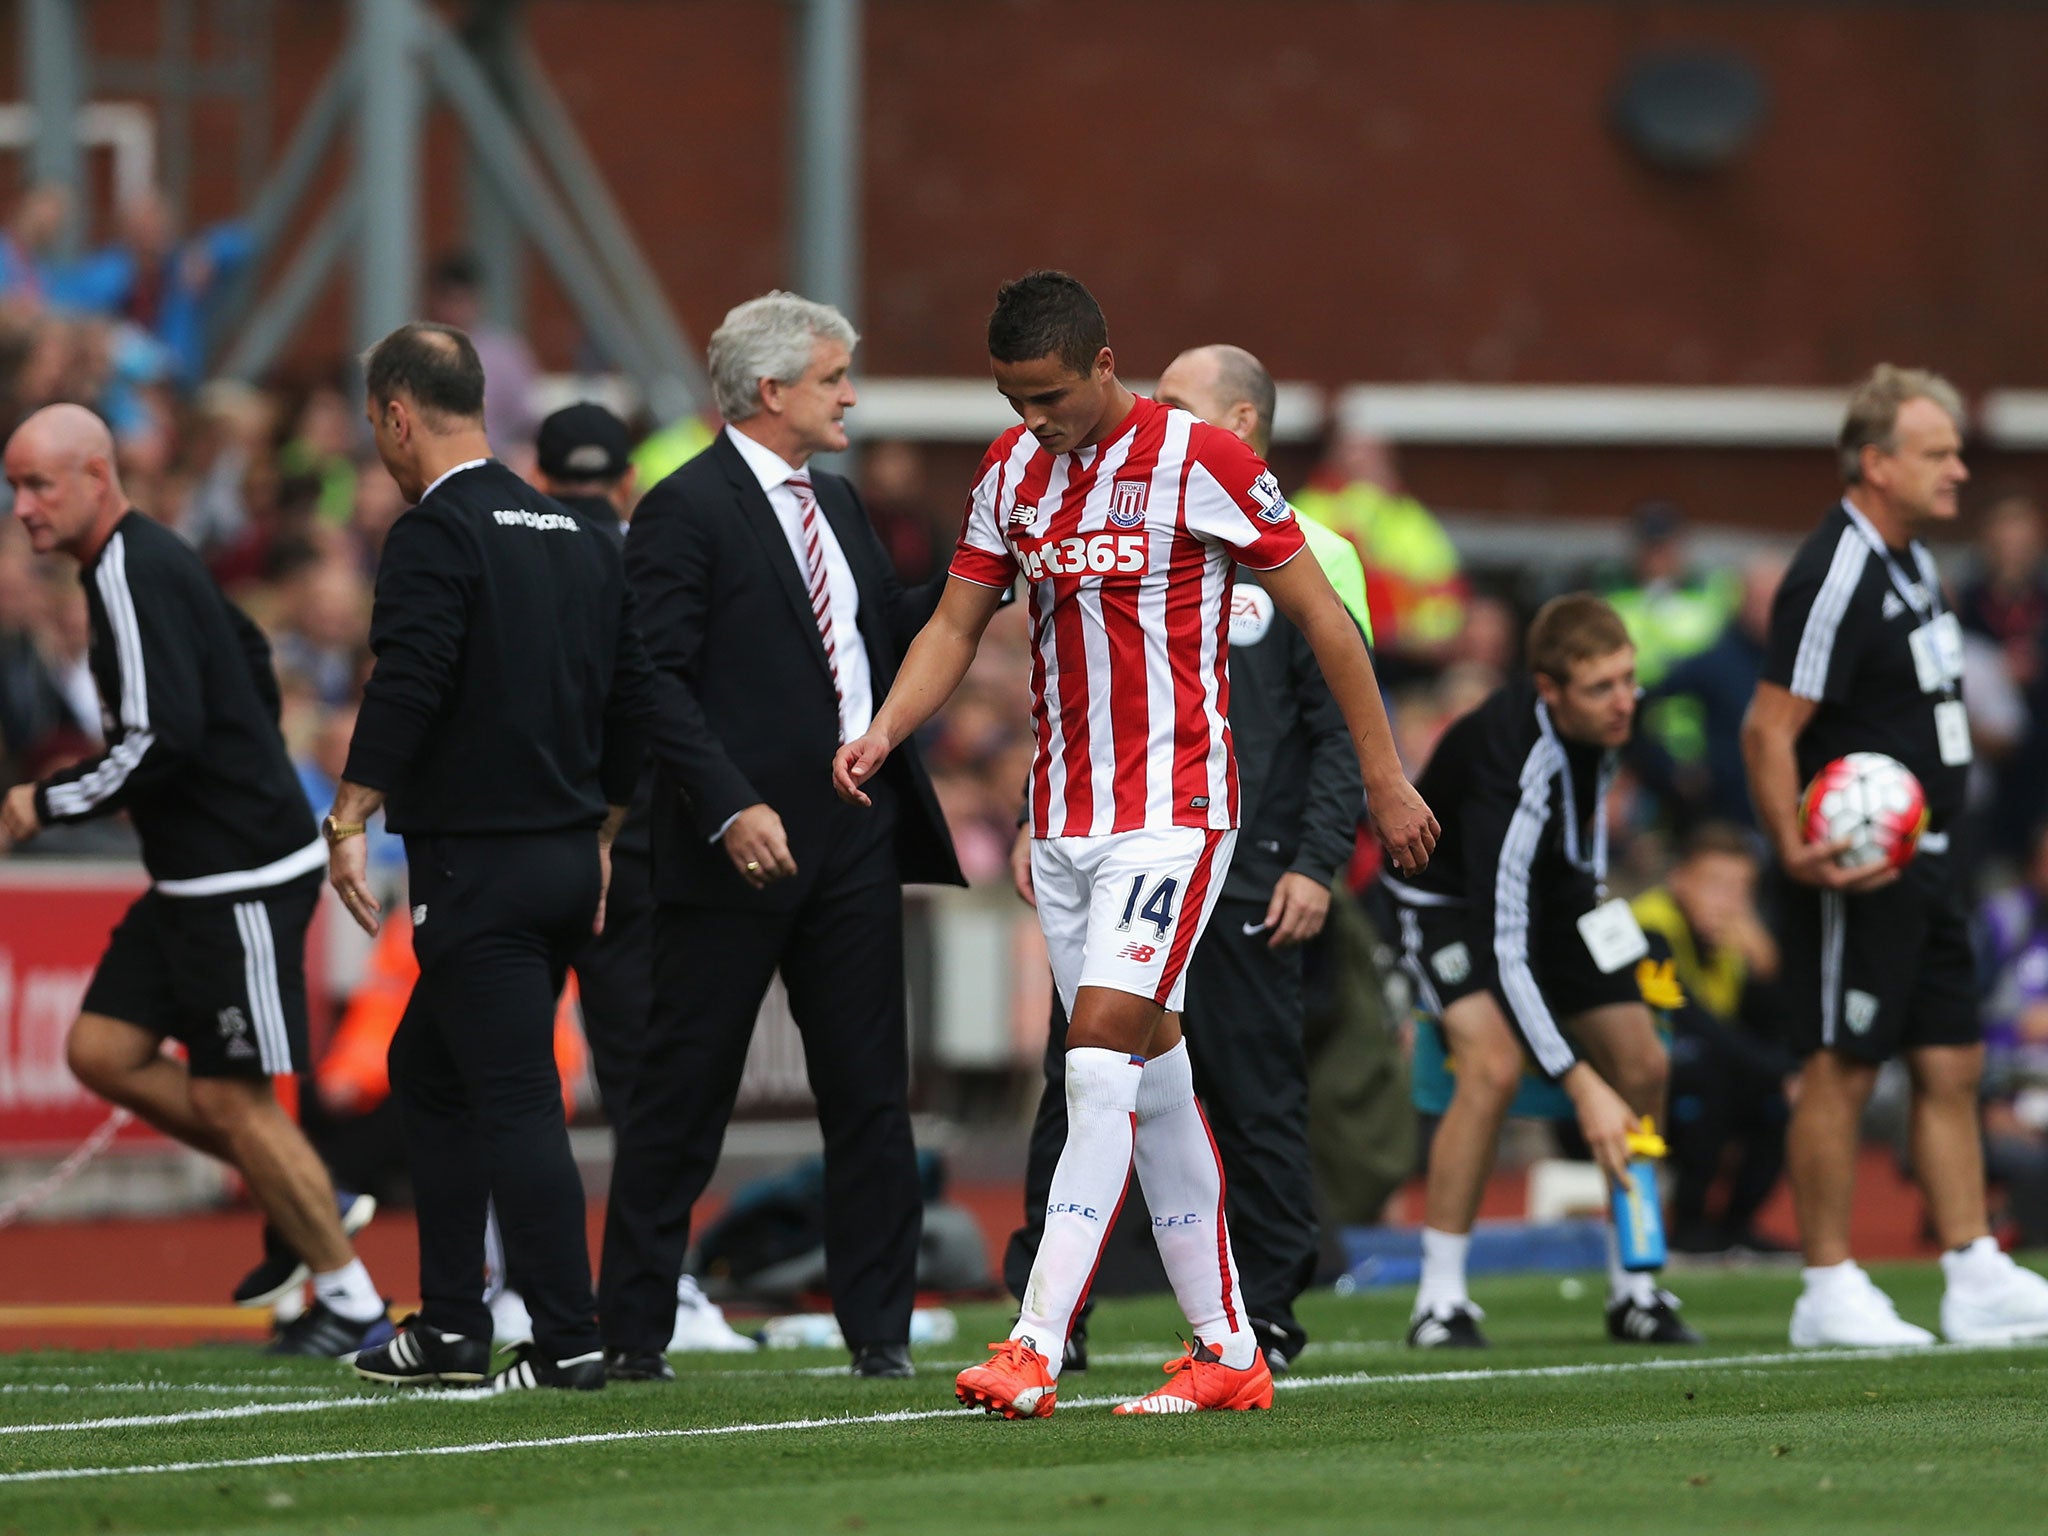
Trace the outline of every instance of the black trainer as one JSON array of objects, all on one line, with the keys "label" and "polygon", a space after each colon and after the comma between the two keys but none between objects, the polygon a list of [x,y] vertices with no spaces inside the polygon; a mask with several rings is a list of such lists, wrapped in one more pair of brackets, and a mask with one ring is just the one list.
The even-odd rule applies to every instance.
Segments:
[{"label": "black trainer", "polygon": [[1291,1326],[1253,1317],[1248,1323],[1271,1372],[1275,1376],[1285,1374],[1307,1343],[1307,1336],[1299,1326]]},{"label": "black trainer", "polygon": [[[1061,1373],[1088,1371],[1089,1365],[1087,1324],[1095,1303],[1091,1298],[1074,1315],[1062,1351]],[[1018,1315],[1013,1313],[1012,1326],[1018,1321]]]},{"label": "black trainer", "polygon": [[915,1374],[908,1344],[870,1344],[856,1347],[851,1352],[851,1374],[856,1377],[871,1379],[909,1379]]},{"label": "black trainer", "polygon": [[388,1344],[394,1338],[394,1329],[384,1312],[362,1323],[345,1318],[317,1299],[306,1312],[278,1329],[266,1350],[266,1354],[322,1357],[353,1361],[360,1352]]},{"label": "black trainer", "polygon": [[1092,1299],[1083,1304],[1074,1316],[1062,1353],[1062,1372],[1087,1371],[1089,1362],[1088,1341],[1088,1323],[1094,1304]]},{"label": "black trainer", "polygon": [[[310,1268],[286,1243],[273,1224],[266,1220],[262,1230],[263,1258],[237,1284],[232,1294],[234,1305],[253,1308],[271,1305],[305,1282],[310,1276]],[[352,1236],[369,1224],[377,1209],[377,1201],[372,1195],[336,1190],[337,1212],[345,1235]]]},{"label": "black trainer", "polygon": [[1615,1341],[1630,1343],[1681,1345],[1696,1345],[1704,1342],[1703,1336],[1683,1322],[1676,1312],[1680,1304],[1672,1294],[1659,1289],[1650,1305],[1644,1306],[1627,1297],[1610,1302],[1606,1310],[1607,1330]]},{"label": "black trainer", "polygon": [[487,1380],[492,1348],[489,1339],[446,1334],[414,1317],[409,1315],[399,1326],[393,1339],[380,1347],[363,1350],[354,1360],[354,1369],[363,1379],[397,1385],[431,1385],[442,1383],[473,1386]]},{"label": "black trainer", "polygon": [[656,1352],[642,1354],[619,1350],[606,1353],[604,1362],[605,1374],[610,1381],[639,1382],[673,1382],[676,1378],[674,1370],[666,1355]]},{"label": "black trainer", "polygon": [[1407,1345],[1418,1348],[1487,1348],[1490,1343],[1477,1325],[1484,1315],[1480,1308],[1468,1302],[1454,1305],[1446,1311],[1428,1311],[1414,1317],[1406,1337]]},{"label": "black trainer", "polygon": [[606,1386],[607,1368],[603,1352],[595,1350],[566,1360],[550,1362],[541,1358],[535,1346],[529,1343],[515,1346],[513,1362],[492,1377],[489,1388],[495,1393],[540,1389],[587,1391],[601,1390]]}]

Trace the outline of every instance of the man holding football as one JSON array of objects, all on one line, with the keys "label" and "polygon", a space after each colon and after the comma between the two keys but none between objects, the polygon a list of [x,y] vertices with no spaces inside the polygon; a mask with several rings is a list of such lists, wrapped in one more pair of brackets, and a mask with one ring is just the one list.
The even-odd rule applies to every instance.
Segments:
[{"label": "man holding football", "polygon": [[[1853,390],[1838,445],[1845,496],[1801,546],[1775,601],[1764,670],[1743,729],[1743,746],[1756,813],[1787,875],[1783,925],[1784,981],[1795,1049],[1805,1058],[1787,1148],[1806,1267],[1789,1334],[1796,1347],[1932,1344],[1935,1335],[1905,1320],[1850,1256],[1850,1221],[1860,1118],[1884,1060],[1902,1056],[1911,1075],[1911,1158],[1945,1254],[1941,1333],[1951,1341],[2001,1341],[2048,1334],[2048,1280],[2013,1264],[1988,1234],[1977,1104],[1983,1059],[1966,914],[1948,854],[1948,827],[1961,808],[1972,743],[1961,689],[1962,637],[1920,533],[1957,518],[1964,408],[1954,386],[1932,373],[1880,365]],[[1870,859],[1846,837],[1808,842],[1801,788],[1850,752],[1885,753],[1917,778],[1925,797],[1927,829],[1909,863]]]}]

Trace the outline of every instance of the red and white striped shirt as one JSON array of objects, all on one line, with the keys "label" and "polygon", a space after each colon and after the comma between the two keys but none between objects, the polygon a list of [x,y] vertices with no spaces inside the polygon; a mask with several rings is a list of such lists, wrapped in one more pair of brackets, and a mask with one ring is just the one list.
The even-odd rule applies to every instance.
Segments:
[{"label": "red and white striped shirt", "polygon": [[1141,396],[1113,437],[1090,449],[1051,455],[1020,424],[990,446],[971,494],[950,574],[985,585],[1006,586],[1022,571],[1028,582],[1036,752],[1029,783],[1034,837],[1089,836],[1179,826],[1225,829],[1238,825],[1238,786],[1228,724],[1227,625],[1236,561],[1261,570],[1280,567],[1304,547],[1291,510],[1262,461],[1232,434]]}]

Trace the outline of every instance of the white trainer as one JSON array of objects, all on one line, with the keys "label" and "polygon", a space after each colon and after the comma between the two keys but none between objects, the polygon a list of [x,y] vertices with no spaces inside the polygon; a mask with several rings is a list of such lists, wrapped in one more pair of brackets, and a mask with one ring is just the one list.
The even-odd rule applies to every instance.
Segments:
[{"label": "white trainer", "polygon": [[1935,1334],[1900,1318],[1891,1299],[1871,1281],[1866,1273],[1851,1261],[1827,1271],[1807,1271],[1806,1286],[1795,1305],[1790,1326],[1790,1343],[1799,1348],[1924,1346],[1936,1343]]},{"label": "white trainer", "polygon": [[755,1340],[734,1330],[727,1322],[721,1308],[707,1298],[695,1278],[683,1273],[678,1282],[675,1321],[668,1351],[747,1352],[759,1347]]},{"label": "white trainer", "polygon": [[2048,1337],[2048,1278],[2017,1264],[1987,1235],[1959,1252],[1944,1253],[1941,1260],[1946,1282],[1941,1308],[1942,1335],[1950,1342],[1993,1343]]}]

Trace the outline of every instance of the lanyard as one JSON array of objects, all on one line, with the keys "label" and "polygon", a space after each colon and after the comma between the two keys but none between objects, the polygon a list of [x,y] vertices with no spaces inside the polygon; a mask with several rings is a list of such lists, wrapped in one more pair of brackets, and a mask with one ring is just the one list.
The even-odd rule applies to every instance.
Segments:
[{"label": "lanyard", "polygon": [[[1940,619],[1944,611],[1935,567],[1931,556],[1917,538],[1908,542],[1922,579],[1918,588],[1908,581],[1887,546],[1864,514],[1844,497],[1843,509],[1867,545],[1883,561],[1892,585],[1911,612],[1931,625]],[[1949,678],[1943,690],[1944,697],[1951,700],[1961,697],[1957,681]]]},{"label": "lanyard", "polygon": [[1541,733],[1556,751],[1561,764],[1560,777],[1564,816],[1563,821],[1564,853],[1568,864],[1594,877],[1598,897],[1605,899],[1609,849],[1609,833],[1606,809],[1608,795],[1619,770],[1619,753],[1610,751],[1603,754],[1596,778],[1594,813],[1593,845],[1590,859],[1581,858],[1579,842],[1579,824],[1570,760],[1554,728],[1546,705],[1539,699],[1535,706]]},{"label": "lanyard", "polygon": [[1923,582],[1917,588],[1907,580],[1888,547],[1864,514],[1845,498],[1842,505],[1852,523],[1871,550],[1883,561],[1894,588],[1915,614],[1931,621],[1939,617],[1943,610],[1931,557],[1917,539],[1909,542]]}]

